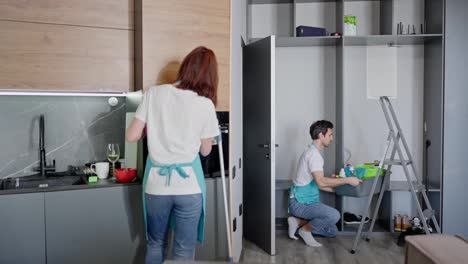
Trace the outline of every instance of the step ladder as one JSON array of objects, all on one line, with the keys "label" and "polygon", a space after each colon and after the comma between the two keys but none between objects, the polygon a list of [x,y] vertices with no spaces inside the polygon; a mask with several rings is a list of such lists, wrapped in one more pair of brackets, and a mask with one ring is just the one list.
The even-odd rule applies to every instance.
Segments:
[{"label": "step ladder", "polygon": [[[379,162],[378,170],[376,175],[380,175],[381,170],[386,166],[387,167],[383,182],[375,209],[373,213],[371,225],[366,233],[365,241],[370,242],[369,234],[371,234],[377,217],[378,212],[385,190],[388,188],[392,166],[402,166],[406,177],[409,188],[412,194],[412,197],[417,207],[418,214],[424,228],[426,235],[431,235],[426,219],[431,219],[433,223],[437,233],[441,233],[440,228],[427,196],[422,180],[418,175],[407,143],[391,103],[388,97],[384,96],[379,99],[389,130],[386,147],[383,155]],[[368,199],[366,208],[362,218],[356,235],[352,249],[349,251],[353,254],[356,252],[362,233],[365,220],[369,213],[379,176],[376,176],[374,180]],[[416,192],[417,190],[421,193],[427,209],[423,211]],[[416,181],[411,179],[410,169],[407,167],[410,167]],[[392,149],[389,159],[387,156],[390,149]],[[397,153],[398,158],[395,157]],[[403,149],[401,147],[402,143]]]}]

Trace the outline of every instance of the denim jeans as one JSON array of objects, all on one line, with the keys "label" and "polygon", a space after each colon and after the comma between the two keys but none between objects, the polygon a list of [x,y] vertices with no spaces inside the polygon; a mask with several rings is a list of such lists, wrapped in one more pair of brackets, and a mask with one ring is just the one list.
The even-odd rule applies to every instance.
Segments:
[{"label": "denim jeans", "polygon": [[202,193],[189,195],[157,195],[145,194],[147,214],[147,229],[148,235],[147,248],[145,262],[147,264],[153,263],[160,264],[166,259],[166,250],[168,238],[168,228],[172,211],[175,222],[173,253],[174,260],[190,261],[194,259],[195,247],[198,230],[198,225],[202,210]]},{"label": "denim jeans", "polygon": [[340,213],[336,209],[321,203],[303,204],[299,202],[294,198],[289,198],[289,211],[293,216],[308,220],[312,227],[312,234],[327,237],[335,237],[337,233],[337,228],[336,224],[340,218]]}]

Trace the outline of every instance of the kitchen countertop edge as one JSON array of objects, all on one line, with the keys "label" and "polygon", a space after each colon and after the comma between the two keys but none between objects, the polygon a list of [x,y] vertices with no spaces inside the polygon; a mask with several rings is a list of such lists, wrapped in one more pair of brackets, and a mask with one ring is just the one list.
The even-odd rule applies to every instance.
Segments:
[{"label": "kitchen countertop edge", "polygon": [[63,186],[53,187],[40,188],[20,189],[0,190],[0,196],[3,195],[15,194],[34,193],[48,192],[67,191],[77,190],[90,189],[105,188],[114,187],[127,186],[140,185],[143,183],[139,180],[134,182],[128,183],[119,183],[111,179],[105,180],[99,180],[97,183],[76,185]]}]

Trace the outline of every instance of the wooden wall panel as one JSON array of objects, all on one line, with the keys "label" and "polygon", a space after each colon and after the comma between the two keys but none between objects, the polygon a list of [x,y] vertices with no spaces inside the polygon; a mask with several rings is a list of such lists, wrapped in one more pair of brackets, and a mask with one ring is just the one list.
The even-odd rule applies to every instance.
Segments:
[{"label": "wooden wall panel", "polygon": [[133,31],[45,24],[4,21],[0,21],[0,82],[0,89],[20,89],[86,91],[124,91],[133,90]]},{"label": "wooden wall panel", "polygon": [[229,111],[230,75],[230,0],[179,0],[175,1],[155,0],[141,0],[141,13],[137,17],[141,15],[141,58],[137,63],[141,63],[141,73],[142,83],[139,88],[137,80],[137,89],[142,87],[145,89],[152,85],[174,81],[178,68],[178,63],[195,47],[202,45],[214,50],[218,60],[219,76],[220,81],[218,89],[218,111]]},{"label": "wooden wall panel", "polygon": [[134,11],[134,1],[132,0],[34,0],[0,0],[0,20],[21,21],[73,25],[127,29],[133,29]]}]

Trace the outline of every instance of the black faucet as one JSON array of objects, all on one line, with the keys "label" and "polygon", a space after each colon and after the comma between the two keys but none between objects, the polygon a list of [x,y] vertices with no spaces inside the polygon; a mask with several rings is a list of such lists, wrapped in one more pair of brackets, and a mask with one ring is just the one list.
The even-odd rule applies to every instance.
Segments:
[{"label": "black faucet", "polygon": [[45,171],[46,165],[46,159],[44,141],[44,115],[40,115],[39,134],[39,151],[40,163],[39,167],[41,175],[41,176],[45,176],[46,175]]},{"label": "black faucet", "polygon": [[46,171],[50,170],[53,171],[55,170],[55,161],[54,159],[54,164],[51,166],[47,166],[46,159],[46,155],[44,139],[44,115],[42,114],[40,115],[39,132],[39,159],[40,159],[39,163],[39,167],[38,169],[41,175],[41,176],[45,177],[46,175]]}]

